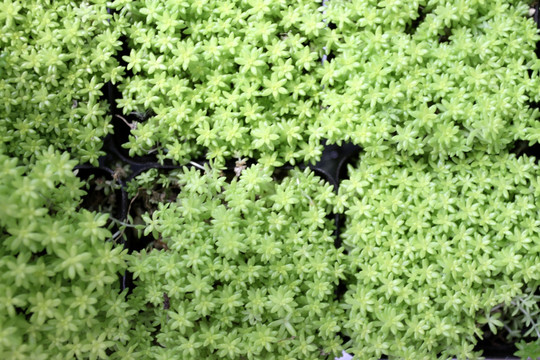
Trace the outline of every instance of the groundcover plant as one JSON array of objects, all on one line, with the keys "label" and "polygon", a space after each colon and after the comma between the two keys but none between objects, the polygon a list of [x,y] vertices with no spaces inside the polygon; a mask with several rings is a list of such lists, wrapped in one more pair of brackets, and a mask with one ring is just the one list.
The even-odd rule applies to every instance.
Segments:
[{"label": "groundcover plant", "polygon": [[73,168],[77,161],[69,158],[68,153],[60,154],[51,147],[36,155],[34,163],[30,166],[21,166],[18,159],[9,157],[0,152],[0,254],[0,358],[5,359],[88,359],[106,358],[127,341],[126,335],[134,315],[120,290],[118,274],[126,270],[125,249],[112,246],[110,231],[104,228],[108,215],[78,209],[81,199],[83,183],[74,175]]},{"label": "groundcover plant", "polygon": [[348,140],[363,147],[366,152],[376,154],[390,146],[411,155],[428,153],[435,157],[460,156],[473,149],[495,154],[512,146],[517,138],[537,143],[539,136],[538,110],[529,108],[529,101],[540,101],[538,72],[540,63],[534,51],[539,38],[536,25],[529,15],[529,5],[523,1],[446,0],[412,1],[390,0],[357,0],[353,1],[329,0],[325,16],[335,29],[332,30],[334,42],[328,42],[326,49],[335,58],[324,65],[322,78],[325,90],[321,96],[327,125],[334,132],[325,134],[331,141],[339,142]]},{"label": "groundcover plant", "polygon": [[0,142],[7,144],[6,153],[26,162],[31,162],[37,154],[50,145],[68,151],[81,162],[89,161],[96,164],[99,156],[104,154],[101,150],[103,137],[112,131],[107,103],[100,100],[103,85],[108,81],[117,82],[124,71],[113,56],[121,45],[118,30],[110,24],[111,17],[107,12],[105,1],[68,1],[26,0],[22,1],[2,0],[0,4],[0,97],[2,104],[0,108]]},{"label": "groundcover plant", "polygon": [[278,166],[286,162],[317,160],[321,152],[321,133],[318,126],[320,81],[316,71],[323,48],[318,43],[324,27],[319,3],[309,0],[295,2],[262,0],[244,1],[167,1],[145,0],[117,2],[117,8],[126,18],[126,34],[129,54],[123,57],[131,74],[121,85],[122,98],[117,101],[125,115],[133,114],[135,123],[127,146],[131,155],[157,154],[159,159],[172,159],[182,164],[195,157],[203,155],[219,164],[229,157],[255,157],[267,165]]},{"label": "groundcover plant", "polygon": [[249,359],[316,359],[338,354],[342,348],[342,342],[338,334],[343,311],[337,299],[336,288],[345,271],[343,252],[336,248],[332,234],[334,223],[326,217],[332,208],[333,188],[309,171],[292,170],[282,178],[273,178],[271,170],[258,164],[247,168],[229,181],[217,171],[207,167],[204,173],[194,168],[185,168],[170,177],[169,186],[181,187],[181,192],[173,201],[161,203],[154,212],[143,215],[145,226],[144,235],[152,234],[162,250],[141,251],[130,256],[130,269],[136,278],[135,289],[128,301],[140,311],[137,317],[138,326],[130,335],[131,342],[138,345],[141,357],[161,359],[179,357],[186,359],[212,358]]},{"label": "groundcover plant", "polygon": [[461,359],[477,358],[472,350],[477,338],[483,336],[479,325],[486,322],[494,333],[503,325],[496,310],[521,296],[525,283],[535,290],[540,282],[540,254],[538,208],[539,195],[538,168],[534,159],[526,156],[471,154],[466,158],[447,161],[430,161],[427,156],[413,157],[389,149],[383,157],[363,155],[356,169],[350,168],[350,179],[342,182],[339,193],[343,200],[347,223],[342,237],[347,251],[348,289],[344,300],[347,316],[344,327],[350,339],[351,350],[361,359],[377,359],[383,354],[395,358],[420,359],[457,357]]},{"label": "groundcover plant", "polygon": [[[306,1],[266,0],[210,1],[26,1],[0,0],[0,221],[0,359],[81,358],[153,358],[310,359],[334,357],[343,348],[362,360],[386,356],[394,359],[477,358],[472,348],[486,327],[493,333],[504,330],[520,347],[519,355],[535,357],[540,345],[523,343],[539,335],[537,306],[540,265],[538,165],[532,157],[508,154],[517,140],[538,141],[538,114],[528,103],[539,100],[538,61],[533,50],[539,35],[523,1],[450,1],[352,0]],[[132,227],[153,238],[151,247],[128,255],[111,240],[107,216],[81,209],[82,184],[72,171],[75,163],[97,163],[103,136],[112,130],[100,89],[106,81],[118,84],[123,96],[117,102],[132,131],[126,147],[131,155],[154,154],[163,167],[166,160],[197,166],[166,174],[157,170],[140,175],[122,191],[131,190],[132,201],[141,192],[150,192],[149,213],[112,221],[124,228]],[[336,193],[310,171],[274,169],[285,163],[311,162],[320,158],[323,137],[339,144],[347,140],[363,147],[362,155]],[[347,218],[342,231],[343,248],[335,239],[331,210]],[[130,294],[123,293],[117,276],[129,268],[136,281]],[[126,39],[125,70],[115,60],[121,33]],[[235,171],[225,171],[224,162],[239,159]],[[257,164],[244,165],[247,157]]]}]

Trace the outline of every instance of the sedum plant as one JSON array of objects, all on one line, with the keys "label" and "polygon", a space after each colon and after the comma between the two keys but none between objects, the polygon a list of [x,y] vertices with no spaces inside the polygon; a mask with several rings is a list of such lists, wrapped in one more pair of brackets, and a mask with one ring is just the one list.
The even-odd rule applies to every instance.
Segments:
[{"label": "sedum plant", "polygon": [[333,222],[328,219],[333,197],[332,187],[309,171],[292,170],[284,177],[273,178],[270,170],[258,164],[247,168],[230,181],[207,165],[205,174],[194,168],[185,168],[172,177],[170,186],[181,186],[181,191],[175,201],[160,203],[155,212],[142,215],[145,222],[144,235],[151,234],[162,250],[144,250],[130,256],[130,270],[134,275],[136,287],[129,302],[139,309],[138,324],[131,334],[131,340],[140,347],[145,358],[161,359],[175,357],[186,359],[216,358],[239,359],[308,359],[323,358],[341,351],[341,341],[338,335],[343,312],[336,297],[336,288],[345,271],[342,250],[336,248],[332,234]]},{"label": "sedum plant", "polygon": [[382,157],[365,154],[360,160],[357,169],[350,168],[350,179],[343,182],[339,190],[340,205],[336,210],[343,210],[348,217],[342,237],[348,256],[348,288],[343,304],[348,316],[343,328],[351,340],[348,345],[351,351],[362,359],[377,359],[384,354],[391,358],[424,359],[456,357],[460,359],[476,358],[473,348],[477,338],[482,336],[481,325],[486,323],[493,332],[503,326],[496,311],[525,296],[526,284],[535,289],[540,281],[539,211],[537,205],[539,197],[538,168],[534,158],[504,154],[490,156],[480,152],[470,153],[465,159],[430,160],[428,156],[414,157],[389,149]]},{"label": "sedum plant", "polygon": [[[473,348],[484,327],[495,333],[504,330],[509,338],[530,340],[539,336],[537,289],[540,281],[538,166],[532,158],[505,153],[518,140],[539,141],[538,113],[528,103],[540,101],[537,82],[540,65],[533,51],[539,36],[523,1],[447,0],[335,0],[323,1],[247,0],[134,1],[0,0],[0,166],[0,319],[0,359],[98,358],[129,359],[149,358],[314,359],[337,355],[343,346],[362,359],[476,358]],[[204,154],[213,167],[187,168],[165,175],[156,169],[139,175],[127,187],[136,216],[114,221],[121,228],[113,237],[106,227],[109,216],[80,209],[83,184],[72,173],[76,161],[97,164],[103,137],[112,130],[101,90],[106,82],[118,83],[123,97],[117,101],[132,132],[126,147],[131,155],[156,153],[161,163],[168,159],[183,164]],[[334,143],[349,141],[362,146],[366,153],[335,196],[333,189],[308,170],[272,173],[271,168],[285,163],[312,162],[320,158],[322,137]],[[129,226],[153,238],[153,246],[129,256],[113,243]],[[345,213],[344,248],[335,248],[330,211]],[[126,271],[128,261],[137,285],[128,298],[118,285],[117,274]],[[537,356],[538,340],[518,343],[520,356]],[[124,69],[115,58],[123,34],[131,51],[123,56]],[[239,158],[234,175],[219,171],[230,158]],[[96,179],[94,185],[112,192],[112,183]],[[246,167],[244,158],[258,159],[259,165]],[[348,286],[344,296],[337,290],[340,280]],[[73,160],[57,150],[70,150]],[[110,16],[107,6],[118,11]]]},{"label": "sedum plant", "polygon": [[100,0],[89,1],[1,0],[0,6],[0,98],[3,104],[0,108],[0,142],[6,145],[6,154],[22,159],[26,162],[31,161],[44,149],[51,145],[61,150],[67,150],[82,163],[88,161],[97,165],[97,159],[101,154],[102,138],[112,131],[107,114],[108,106],[101,98],[103,85],[110,80],[113,84],[121,79],[123,71],[114,56],[121,45],[118,29],[111,25],[111,17],[107,12],[106,1]]},{"label": "sedum plant", "polygon": [[516,344],[518,350],[515,354],[515,355],[520,357],[520,359],[536,359],[540,358],[540,339],[535,342],[527,343],[523,341],[520,342]]},{"label": "sedum plant", "polygon": [[321,134],[318,128],[320,79],[315,69],[319,64],[321,49],[319,39],[325,30],[319,1],[305,0],[295,2],[262,0],[208,1],[173,1],[142,0],[118,2],[117,7],[130,24],[124,29],[131,52],[123,58],[131,75],[120,86],[123,97],[118,102],[125,115],[136,115],[129,142],[125,144],[131,156],[157,152],[159,160],[170,159],[182,164],[202,155],[218,164],[223,163],[225,158],[238,157],[260,158],[265,165],[279,166],[285,162],[308,161],[318,160],[322,149],[320,144]]},{"label": "sedum plant", "polygon": [[108,216],[78,208],[83,193],[82,183],[72,171],[76,161],[50,147],[38,153],[32,166],[19,165],[20,161],[0,152],[0,243],[0,349],[0,359],[107,359],[113,350],[122,355],[127,333],[133,314],[119,286],[118,274],[126,269],[125,251],[108,241],[111,237],[110,231],[104,227]]},{"label": "sedum plant", "polygon": [[540,100],[538,88],[538,74],[540,63],[534,52],[539,37],[536,24],[528,17],[529,7],[526,1],[442,0],[387,1],[367,0],[329,0],[325,17],[335,28],[327,35],[326,50],[332,59],[319,69],[324,89],[322,99],[325,134],[333,142],[350,141],[361,146],[370,154],[383,154],[385,148],[392,147],[411,155],[428,154],[433,157],[448,158],[476,150],[496,155],[512,146],[516,139],[538,142],[539,136],[538,110],[529,107],[529,102]]},{"label": "sedum plant", "polygon": [[540,295],[538,295],[539,286],[538,282],[535,284],[530,284],[523,293],[517,296],[508,304],[502,304],[496,307],[491,310],[491,316],[483,318],[483,322],[488,324],[492,333],[497,334],[498,330],[492,323],[496,321],[498,326],[502,326],[501,332],[506,338],[508,342],[515,344],[518,350],[514,355],[518,356],[522,359],[535,359],[540,357]]}]

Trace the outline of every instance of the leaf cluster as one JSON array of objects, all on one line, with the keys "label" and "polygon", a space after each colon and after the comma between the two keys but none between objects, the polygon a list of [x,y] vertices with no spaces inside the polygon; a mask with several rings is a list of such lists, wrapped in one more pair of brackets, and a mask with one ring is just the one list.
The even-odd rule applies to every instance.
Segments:
[{"label": "leaf cluster", "polygon": [[114,56],[121,46],[119,29],[111,24],[111,15],[107,14],[106,1],[85,1],[3,0],[0,5],[0,97],[2,104],[0,108],[0,143],[5,147],[5,153],[31,162],[39,152],[51,145],[60,150],[67,150],[82,163],[88,161],[95,164],[101,154],[102,138],[113,130],[107,115],[108,107],[101,99],[103,85],[109,81],[116,83],[122,78],[123,70]]},{"label": "leaf cluster", "polygon": [[66,153],[61,154],[51,146],[45,151],[38,153],[32,166],[18,164],[19,160],[0,153],[0,240],[0,338],[0,357],[6,359],[64,359],[69,358],[88,359],[107,358],[113,349],[119,349],[127,339],[126,334],[134,315],[120,290],[117,274],[126,270],[125,251],[110,242],[111,232],[105,228],[107,215],[79,209],[83,183],[74,175],[73,168],[77,161],[70,159]]},{"label": "leaf cluster", "polygon": [[326,354],[338,354],[341,346],[339,320],[343,313],[336,298],[336,287],[345,270],[342,251],[335,248],[332,232],[334,223],[327,218],[332,206],[332,187],[318,178],[310,171],[293,170],[282,179],[273,179],[271,171],[258,164],[244,169],[240,176],[228,181],[219,172],[208,169],[205,173],[193,168],[185,168],[176,174],[176,185],[183,189],[174,201],[161,203],[156,210],[143,216],[146,226],[144,232],[167,244],[166,250],[143,251],[130,257],[130,268],[137,280],[130,302],[142,310],[140,318],[146,326],[146,331],[132,335],[131,340],[140,345],[149,358],[162,358],[175,354],[184,358],[219,357],[227,358],[272,359],[294,358],[311,359]]},{"label": "leaf cluster", "polygon": [[123,96],[118,103],[126,115],[143,113],[149,110],[156,114],[131,131],[130,141],[126,145],[131,155],[141,155],[157,150],[159,160],[172,159],[182,164],[204,153],[208,159],[222,164],[225,158],[236,157],[264,158],[263,162],[278,166],[285,162],[314,161],[321,155],[320,134],[317,130],[320,105],[319,92],[320,80],[316,71],[320,56],[319,38],[325,27],[317,1],[299,1],[293,5],[286,1],[253,0],[223,1],[191,1],[182,3],[171,1],[144,0],[135,2],[116,4],[126,24],[124,29],[131,51],[123,58],[131,75],[120,86]]},{"label": "leaf cluster", "polygon": [[382,157],[364,154],[356,169],[350,167],[350,179],[341,183],[338,197],[344,197],[344,209],[347,219],[342,237],[348,256],[350,286],[345,296],[347,319],[344,327],[351,338],[351,351],[368,359],[377,359],[383,354],[395,358],[432,358],[432,354],[463,359],[475,357],[473,346],[482,334],[479,324],[487,324],[495,332],[504,325],[492,311],[495,307],[515,305],[526,283],[533,288],[538,287],[540,259],[538,208],[538,165],[528,156],[474,154],[466,158],[435,162],[428,156],[412,157],[397,151],[387,150]]}]

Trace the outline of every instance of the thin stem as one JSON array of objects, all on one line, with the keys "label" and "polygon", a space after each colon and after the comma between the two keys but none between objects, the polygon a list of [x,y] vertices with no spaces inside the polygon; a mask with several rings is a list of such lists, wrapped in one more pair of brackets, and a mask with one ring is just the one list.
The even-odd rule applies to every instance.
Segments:
[{"label": "thin stem", "polygon": [[130,224],[129,224],[119,220],[112,217],[109,217],[109,219],[110,219],[114,222],[120,225],[128,227],[134,228],[137,226]]},{"label": "thin stem", "polygon": [[122,236],[123,232],[124,231],[118,230],[120,231],[115,232],[112,237],[112,241],[115,242]]},{"label": "thin stem", "polygon": [[[534,322],[534,321],[528,312],[523,309],[520,305],[519,303],[516,305],[520,311],[524,314],[527,321],[531,323],[531,326],[535,331],[538,337],[540,338],[540,331],[538,328],[538,324]],[[520,300],[522,299],[518,299],[518,301]]]},{"label": "thin stem", "polygon": [[[136,227],[135,225],[131,225],[116,219],[112,217],[109,218],[118,223],[121,225],[125,225],[126,226],[119,231],[113,236],[114,241],[116,241],[116,239],[121,237],[124,233],[126,228],[130,227],[134,228]],[[140,188],[139,190],[138,188],[137,192],[130,202],[130,203],[127,210],[127,215],[129,215],[130,210],[133,203],[136,198],[138,197]]]},{"label": "thin stem", "polygon": [[503,325],[506,331],[511,335],[512,335],[516,332],[510,328],[507,324],[505,324]]},{"label": "thin stem", "polygon": [[130,123],[122,116],[118,114],[114,115],[119,118],[126,123],[126,125],[132,129],[132,130],[136,129],[137,125],[137,123],[136,122]]},{"label": "thin stem", "polygon": [[300,181],[297,177],[296,179],[297,184],[299,187],[300,191],[303,195],[305,197],[309,200],[311,205],[314,205],[314,202],[312,198],[300,188]]},{"label": "thin stem", "polygon": [[193,161],[191,161],[188,163],[203,171],[206,171],[206,169],[201,165]]}]

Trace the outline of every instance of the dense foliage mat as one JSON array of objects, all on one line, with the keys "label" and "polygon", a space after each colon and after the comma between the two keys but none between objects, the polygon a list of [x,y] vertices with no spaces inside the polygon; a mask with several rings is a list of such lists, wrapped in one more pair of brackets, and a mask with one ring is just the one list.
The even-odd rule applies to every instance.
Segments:
[{"label": "dense foliage mat", "polygon": [[339,192],[344,201],[347,217],[346,229],[341,235],[348,254],[348,273],[350,286],[345,296],[348,319],[345,324],[353,352],[365,359],[377,359],[383,354],[398,358],[429,359],[438,354],[444,358],[456,356],[460,359],[474,358],[472,351],[477,336],[483,336],[478,324],[487,323],[494,333],[503,324],[493,310],[521,295],[525,283],[536,289],[540,281],[539,201],[538,167],[533,158],[473,153],[466,158],[449,161],[430,161],[428,157],[411,157],[395,151],[387,151],[384,157],[363,155],[356,169],[350,168],[350,179],[342,182]]},{"label": "dense foliage mat", "polygon": [[228,182],[219,173],[208,168],[203,175],[200,170],[186,168],[172,176],[170,186],[181,186],[182,192],[171,202],[161,203],[153,213],[144,215],[146,235],[152,233],[162,250],[143,251],[132,255],[130,268],[136,279],[136,288],[130,298],[130,303],[140,308],[137,331],[132,334],[131,341],[139,345],[145,358],[183,357],[192,359],[220,357],[234,359],[311,359],[339,353],[342,348],[338,333],[343,312],[337,300],[336,288],[345,271],[343,252],[335,247],[332,235],[333,221],[327,218],[333,197],[332,186],[319,179],[309,170],[293,170],[282,179],[272,177],[272,173],[260,165],[255,165],[242,171],[241,175]]},{"label": "dense foliage mat", "polygon": [[84,184],[74,175],[73,168],[76,162],[67,155],[58,153],[52,148],[37,154],[35,162],[32,166],[20,166],[18,160],[0,153],[0,240],[0,341],[0,357],[4,359],[30,359],[105,358],[124,343],[134,312],[129,310],[117,276],[126,270],[125,252],[110,241],[111,233],[105,227],[107,215],[77,208],[84,192],[81,188]]},{"label": "dense foliage mat", "polygon": [[472,150],[481,150],[493,155],[512,147],[515,140],[521,139],[536,143],[539,139],[538,111],[530,108],[530,101],[540,101],[539,78],[540,63],[535,54],[536,43],[540,39],[533,19],[528,17],[529,7],[524,1],[427,0],[399,1],[356,0],[352,1],[330,0],[324,15],[334,27],[326,44],[326,51],[333,56],[333,60],[324,64],[322,79],[325,89],[321,96],[327,125],[333,132],[324,134],[333,142],[348,140],[364,148],[366,152],[383,156],[385,148],[392,147],[412,155],[427,154],[433,157],[447,158],[462,155]]},{"label": "dense foliage mat", "polygon": [[108,81],[116,82],[120,79],[124,71],[114,56],[121,45],[118,28],[113,26],[104,1],[49,1],[43,0],[21,1],[3,0],[0,4],[0,97],[2,104],[0,108],[0,144],[6,144],[6,154],[18,157],[25,162],[33,160],[37,154],[50,145],[62,150],[69,150],[73,158],[77,158],[81,163],[89,161],[96,165],[98,157],[104,154],[101,150],[103,137],[112,131],[107,102],[102,100],[102,87]]},{"label": "dense foliage mat", "polygon": [[321,153],[321,135],[318,126],[320,81],[316,70],[323,49],[317,42],[324,26],[318,3],[310,0],[291,3],[284,1],[202,1],[184,2],[146,0],[118,2],[117,6],[126,17],[125,33],[130,54],[122,57],[132,75],[121,84],[122,98],[117,101],[125,115],[136,114],[139,118],[127,145],[131,155],[142,155],[155,150],[160,158],[167,158],[182,163],[201,155],[220,163],[231,157],[255,157],[267,165],[278,166],[286,162],[317,160]]},{"label": "dense foliage mat", "polygon": [[[519,356],[537,356],[540,348],[539,299],[540,268],[539,167],[526,144],[539,146],[539,61],[534,51],[540,37],[524,0],[363,0],[105,1],[0,0],[0,319],[0,359],[151,358],[311,359],[332,357],[344,349],[361,359],[393,359],[478,358],[474,345],[488,332],[515,341]],[[130,134],[111,131],[124,122]],[[321,180],[307,167],[312,166],[332,183]],[[361,157],[344,171],[361,147]]]}]

